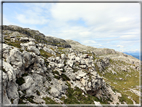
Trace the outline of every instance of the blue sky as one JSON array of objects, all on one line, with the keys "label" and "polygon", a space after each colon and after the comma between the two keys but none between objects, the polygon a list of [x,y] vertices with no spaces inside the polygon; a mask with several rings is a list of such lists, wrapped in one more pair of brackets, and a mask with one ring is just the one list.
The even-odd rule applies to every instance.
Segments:
[{"label": "blue sky", "polygon": [[15,25],[20,26],[25,28],[29,28],[33,29],[38,30],[42,33],[48,36],[52,36],[64,39],[71,39],[79,42],[85,45],[92,46],[98,48],[109,48],[114,49],[117,51],[140,51],[140,4],[138,3],[3,3],[3,24],[6,25]]}]

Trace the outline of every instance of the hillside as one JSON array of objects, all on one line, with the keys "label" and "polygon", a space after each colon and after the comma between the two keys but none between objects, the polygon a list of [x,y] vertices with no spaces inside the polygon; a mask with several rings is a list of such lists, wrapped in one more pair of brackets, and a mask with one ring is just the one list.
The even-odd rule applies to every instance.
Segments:
[{"label": "hillside", "polygon": [[101,105],[105,104],[112,105],[121,105],[125,106],[129,104],[135,105],[140,104],[140,83],[139,79],[140,75],[140,61],[133,57],[116,51],[112,49],[101,49],[83,45],[75,41],[71,40],[65,40],[53,37],[48,37],[38,31],[11,25],[8,26],[4,25],[2,31],[4,39],[2,43],[3,48],[1,49],[2,55],[2,67],[1,71],[3,72],[2,78],[3,78],[2,84],[3,88],[3,104],[29,104],[27,105],[37,104],[41,105],[48,104],[57,104],[64,105],[68,106],[68,104],[84,104]]}]

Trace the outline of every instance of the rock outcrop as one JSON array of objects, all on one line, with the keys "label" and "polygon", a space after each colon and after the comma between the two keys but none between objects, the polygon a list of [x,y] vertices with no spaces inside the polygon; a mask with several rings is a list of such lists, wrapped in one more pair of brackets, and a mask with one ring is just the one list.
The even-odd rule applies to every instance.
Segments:
[{"label": "rock outcrop", "polygon": [[[127,88],[122,85],[122,87],[119,86],[119,83],[124,84],[131,84],[126,81],[131,81],[134,79],[139,78],[140,62],[134,58],[130,57],[116,51],[107,49],[99,54],[94,51],[87,50],[85,51],[78,50],[77,47],[75,50],[75,45],[80,43],[76,43],[71,49],[71,46],[64,40],[59,39],[51,37],[46,37],[41,33],[37,31],[19,27],[15,26],[3,26],[4,42],[1,51],[3,53],[2,58],[2,68],[3,76],[2,74],[3,96],[3,103],[6,104],[56,104],[101,104],[129,104],[133,104],[133,101],[138,104],[138,98],[136,93],[136,98],[129,99],[125,92],[127,90],[122,91],[119,89]],[[134,89],[128,88],[134,94]],[[135,90],[138,94],[138,87]],[[52,44],[48,45],[49,40]],[[54,43],[59,43],[59,45],[55,45]],[[14,37],[16,39],[10,39]],[[135,83],[138,85],[138,82]],[[118,56],[120,59],[118,60]],[[130,79],[132,75],[132,79]],[[117,55],[117,57],[114,56]],[[127,74],[127,76],[124,75]]]}]

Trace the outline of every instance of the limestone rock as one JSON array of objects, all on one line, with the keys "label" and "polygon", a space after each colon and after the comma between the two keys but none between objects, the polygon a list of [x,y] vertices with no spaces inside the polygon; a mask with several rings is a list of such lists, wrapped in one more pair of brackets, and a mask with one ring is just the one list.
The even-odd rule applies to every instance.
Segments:
[{"label": "limestone rock", "polygon": [[56,54],[53,50],[46,47],[44,47],[43,50],[54,55],[56,55]]},{"label": "limestone rock", "polygon": [[40,51],[34,46],[30,46],[26,49],[29,51],[33,52],[37,55],[41,54],[40,53]]},{"label": "limestone rock", "polygon": [[22,42],[29,42],[29,38],[27,37],[21,37],[20,40]]},{"label": "limestone rock", "polygon": [[14,104],[18,104],[19,96],[18,89],[18,85],[15,85],[17,84],[13,82],[9,82],[7,87],[9,88],[7,90],[8,98],[15,100],[13,102]]},{"label": "limestone rock", "polygon": [[29,87],[30,89],[30,87],[34,82],[31,76],[25,76],[27,77],[23,77],[25,81],[25,83],[21,85],[21,90],[27,90]]},{"label": "limestone rock", "polygon": [[70,66],[71,68],[73,65],[75,63],[71,60],[67,60],[66,64]]},{"label": "limestone rock", "polygon": [[22,53],[16,48],[15,48],[11,50],[10,53],[9,57],[8,58],[8,62],[12,64],[13,65],[15,65],[15,67],[21,68],[23,63],[22,62],[23,58],[22,57]]},{"label": "limestone rock", "polygon": [[[4,61],[3,62],[3,69],[5,70],[4,77],[5,82],[8,76],[8,81],[15,81],[16,79],[16,73],[13,68],[10,64]],[[7,75],[7,76],[6,77],[6,75]]]}]

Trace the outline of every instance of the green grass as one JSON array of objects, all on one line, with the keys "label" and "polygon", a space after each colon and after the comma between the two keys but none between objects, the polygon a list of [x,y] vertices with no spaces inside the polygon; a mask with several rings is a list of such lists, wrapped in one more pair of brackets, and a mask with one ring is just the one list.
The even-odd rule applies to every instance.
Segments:
[{"label": "green grass", "polygon": [[54,76],[54,78],[59,79],[57,80],[62,79],[64,81],[70,81],[70,79],[64,74],[62,72],[61,76],[58,71],[52,71],[52,72]]},{"label": "green grass", "polygon": [[127,95],[123,95],[122,93],[122,97],[119,97],[119,101],[122,102],[123,105],[125,101],[127,104],[133,104],[132,100],[128,99],[128,96]]},{"label": "green grass", "polygon": [[45,59],[44,59],[44,63],[47,68],[49,64],[49,62]]},{"label": "green grass", "polygon": [[48,97],[46,97],[42,99],[45,100],[46,104],[59,104],[55,102],[55,101]]},{"label": "green grass", "polygon": [[14,41],[16,42],[7,42],[7,44],[15,47],[20,48],[21,47],[20,44],[22,42],[18,41]]},{"label": "green grass", "polygon": [[42,56],[46,58],[53,56],[52,54],[48,53],[42,49],[40,51],[41,56]]},{"label": "green grass", "polygon": [[77,72],[79,69],[75,68],[73,69],[73,73]]},{"label": "green grass", "polygon": [[25,95],[23,95],[23,96],[19,98],[19,100],[18,104],[26,104],[26,103],[22,101],[24,100],[28,101],[34,104],[39,104],[33,101],[34,97],[34,96],[25,97]]},{"label": "green grass", "polygon": [[61,54],[65,54],[66,53],[62,50],[66,48],[60,47],[56,48],[59,50],[57,51],[61,53],[59,54],[60,53],[56,53],[57,56],[61,56]]},{"label": "green grass", "polygon": [[61,74],[61,77],[63,81],[70,81],[70,80],[65,74]]},{"label": "green grass", "polygon": [[56,75],[54,74],[60,75],[58,71],[52,71],[53,74]]},{"label": "green grass", "polygon": [[[135,94],[129,91],[129,87],[130,88],[134,87],[139,86],[139,72],[134,70],[135,69],[131,69],[130,67],[128,68],[132,71],[131,72],[127,72],[123,71],[119,68],[117,70],[115,69],[111,69],[117,73],[116,75],[113,74],[108,72],[103,75],[103,74],[98,71],[98,68],[97,71],[99,75],[104,77],[106,82],[112,86],[114,91],[121,93],[122,95],[123,96],[119,98],[122,103],[125,102],[128,104],[133,104],[133,102],[127,97],[129,96],[137,103],[139,103],[139,96],[138,96]],[[119,66],[123,67],[125,65],[132,65],[130,64],[125,63],[127,62],[121,61],[115,61],[111,59],[110,60],[110,64],[118,67]],[[131,77],[128,76],[127,78],[126,75],[131,75]],[[118,79],[120,78],[123,78],[123,80]],[[96,65],[95,67],[97,68]],[[107,70],[106,68],[105,70]],[[138,77],[135,77],[136,76]]]},{"label": "green grass", "polygon": [[75,89],[71,88],[71,87],[69,83],[67,83],[68,87],[67,91],[66,92],[67,99],[64,98],[66,97],[63,97],[59,100],[61,100],[66,104],[94,104],[94,101],[98,101],[102,104],[108,104],[108,100],[106,100],[98,99],[97,97],[93,96],[92,96],[88,94],[83,95],[82,93],[84,93],[82,90],[77,87],[73,88]]}]

